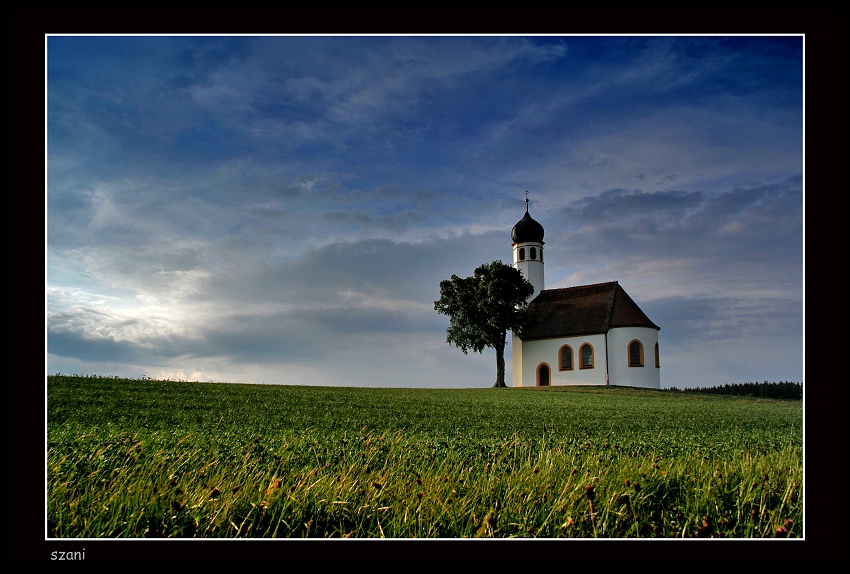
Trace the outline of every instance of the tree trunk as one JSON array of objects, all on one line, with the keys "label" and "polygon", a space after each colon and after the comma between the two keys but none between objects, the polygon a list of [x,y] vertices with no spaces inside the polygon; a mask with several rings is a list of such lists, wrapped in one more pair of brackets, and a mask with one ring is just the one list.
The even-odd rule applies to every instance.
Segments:
[{"label": "tree trunk", "polygon": [[497,374],[496,381],[493,388],[506,387],[505,378],[505,361],[504,357],[505,341],[506,337],[504,335],[500,342],[495,345],[497,368]]}]

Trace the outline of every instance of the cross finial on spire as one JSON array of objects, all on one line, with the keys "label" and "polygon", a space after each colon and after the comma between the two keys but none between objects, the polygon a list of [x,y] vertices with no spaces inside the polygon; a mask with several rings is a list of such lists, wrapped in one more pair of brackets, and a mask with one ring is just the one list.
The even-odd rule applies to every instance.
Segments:
[{"label": "cross finial on spire", "polygon": [[528,196],[528,190],[525,191],[525,196],[526,210],[528,213],[528,207],[529,203]]}]

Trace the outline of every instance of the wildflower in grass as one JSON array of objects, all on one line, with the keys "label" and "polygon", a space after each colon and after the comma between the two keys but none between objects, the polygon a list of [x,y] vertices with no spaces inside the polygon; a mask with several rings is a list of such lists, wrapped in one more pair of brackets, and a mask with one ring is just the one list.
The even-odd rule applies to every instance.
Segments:
[{"label": "wildflower in grass", "polygon": [[787,537],[790,530],[793,525],[793,519],[787,518],[783,520],[783,524],[776,529],[775,533],[775,537],[779,537],[782,538]]}]

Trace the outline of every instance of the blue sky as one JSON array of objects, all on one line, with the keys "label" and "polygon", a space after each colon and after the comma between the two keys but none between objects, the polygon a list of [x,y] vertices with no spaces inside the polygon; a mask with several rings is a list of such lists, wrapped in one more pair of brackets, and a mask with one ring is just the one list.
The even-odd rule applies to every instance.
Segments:
[{"label": "blue sky", "polygon": [[466,355],[444,341],[449,319],[433,311],[440,281],[494,260],[511,261],[511,227],[523,216],[528,189],[531,215],[545,227],[547,289],[617,280],[660,328],[661,386],[689,387],[755,381],[803,381],[804,320],[803,36],[517,36],[46,36],[46,371],[56,373],[260,383],[425,387],[489,387],[495,380],[495,352]]}]

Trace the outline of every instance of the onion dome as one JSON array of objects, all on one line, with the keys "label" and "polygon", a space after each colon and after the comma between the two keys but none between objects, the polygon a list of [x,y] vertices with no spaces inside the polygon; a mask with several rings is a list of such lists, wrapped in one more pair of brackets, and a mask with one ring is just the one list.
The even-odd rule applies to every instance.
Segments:
[{"label": "onion dome", "polygon": [[542,225],[531,217],[528,211],[528,207],[526,204],[526,213],[520,221],[516,223],[511,232],[511,236],[514,243],[523,243],[530,242],[543,243],[544,231]]}]

